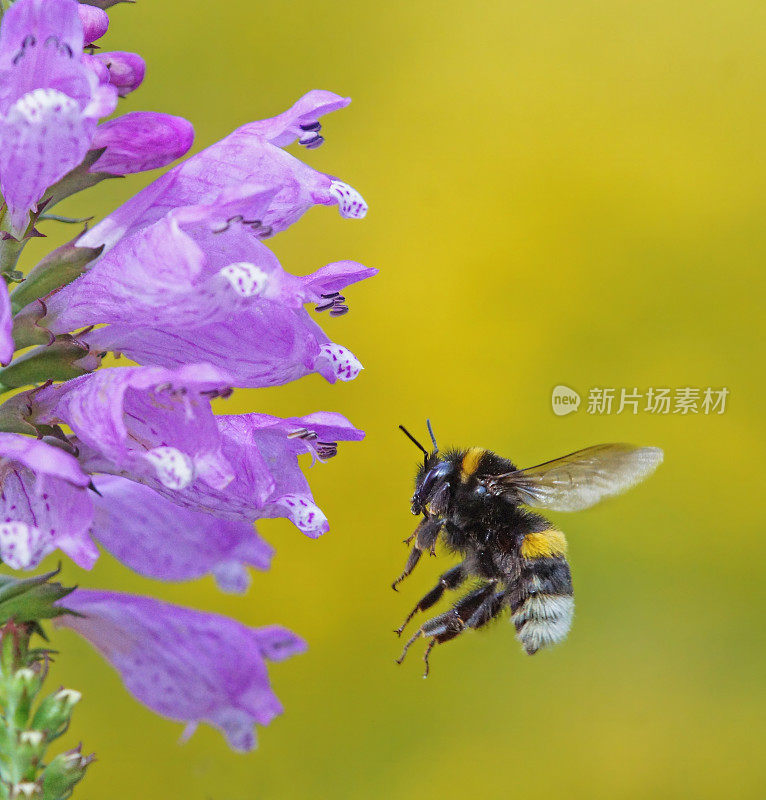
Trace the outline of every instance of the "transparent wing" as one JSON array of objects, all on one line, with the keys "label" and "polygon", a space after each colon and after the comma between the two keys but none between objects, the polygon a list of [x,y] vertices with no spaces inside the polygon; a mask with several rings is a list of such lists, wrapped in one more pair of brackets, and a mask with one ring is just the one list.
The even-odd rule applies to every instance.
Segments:
[{"label": "transparent wing", "polygon": [[577,511],[591,507],[605,498],[624,492],[650,475],[663,460],[663,450],[655,447],[638,447],[627,444],[613,443],[593,446],[539,465],[492,477],[487,480],[488,489],[494,494],[506,497],[513,502],[559,511]]}]

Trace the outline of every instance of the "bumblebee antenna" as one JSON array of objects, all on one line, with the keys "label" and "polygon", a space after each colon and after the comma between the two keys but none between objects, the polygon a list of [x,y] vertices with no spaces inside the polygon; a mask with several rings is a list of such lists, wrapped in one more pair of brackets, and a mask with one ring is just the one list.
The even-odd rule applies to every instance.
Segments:
[{"label": "bumblebee antenna", "polygon": [[438,447],[432,427],[430,419],[427,419],[426,422],[427,426],[432,442],[434,446],[434,453],[438,453],[439,448]]},{"label": "bumblebee antenna", "polygon": [[424,454],[424,463],[428,464],[427,463],[429,454],[427,450],[423,446],[401,423],[398,427]]}]

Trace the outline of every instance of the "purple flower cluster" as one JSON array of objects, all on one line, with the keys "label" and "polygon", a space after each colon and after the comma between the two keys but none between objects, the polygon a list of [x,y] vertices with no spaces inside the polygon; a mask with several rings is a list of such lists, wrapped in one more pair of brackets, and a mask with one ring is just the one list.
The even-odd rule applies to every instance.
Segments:
[{"label": "purple flower cluster", "polygon": [[[101,180],[168,165],[190,149],[194,131],[186,119],[138,110],[98,123],[144,80],[145,62],[134,53],[97,51],[91,45],[106,32],[110,19],[102,8],[69,0],[16,0],[3,15],[0,30],[0,188],[3,198],[0,250],[0,389],[24,389],[0,406],[0,558],[12,569],[31,569],[57,548],[86,569],[99,557],[98,543],[135,572],[158,580],[185,581],[212,574],[223,591],[245,592],[250,568],[268,569],[273,553],[252,526],[260,518],[286,517],[309,538],[322,535],[329,527],[297,462],[302,453],[322,462],[335,455],[339,441],[359,441],[365,435],[338,413],[322,412],[284,419],[261,414],[213,415],[211,399],[227,397],[235,387],[277,386],[317,371],[329,382],[355,379],[362,365],[346,347],[330,340],[305,307],[336,318],[348,312],[344,288],[377,272],[352,261],[333,262],[302,278],[288,273],[262,241],[287,229],[313,205],[337,205],[342,216],[361,219],[367,211],[363,198],[345,182],[312,169],[283,149],[296,141],[310,150],[322,144],[320,117],[350,102],[328,91],[312,91],[277,117],[244,125],[219,142],[175,166],[73,242],[53,252],[25,275],[16,268],[24,244],[35,235],[56,202]],[[120,673],[129,691],[156,712],[194,726],[203,720],[221,729],[235,750],[254,747],[253,723],[266,724],[282,709],[270,688],[266,663],[304,651],[304,641],[279,626],[251,629],[223,617],[114,592],[77,589],[61,604],[77,614],[58,619],[90,641]],[[138,365],[98,370],[102,356],[109,351],[126,356]]]}]

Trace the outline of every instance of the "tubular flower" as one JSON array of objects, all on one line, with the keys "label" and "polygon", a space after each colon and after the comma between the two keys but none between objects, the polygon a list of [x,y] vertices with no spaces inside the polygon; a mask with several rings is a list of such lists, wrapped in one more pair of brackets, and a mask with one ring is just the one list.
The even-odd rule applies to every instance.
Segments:
[{"label": "tubular flower", "polygon": [[102,9],[95,6],[83,4],[79,4],[77,9],[83,28],[84,40],[85,46],[90,45],[105,34],[108,29],[109,23],[109,18],[107,13]]},{"label": "tubular flower", "polygon": [[73,629],[91,643],[120,674],[128,690],[140,701],[161,715],[188,723],[186,735],[191,735],[199,722],[206,722],[220,729],[233,749],[246,752],[255,746],[254,724],[266,725],[283,710],[269,683],[266,661],[279,661],[305,651],[306,644],[289,630],[276,626],[253,629],[225,617],[171,605],[149,598],[111,592],[77,589],[61,604],[82,616],[65,615],[59,619],[59,624]]},{"label": "tubular flower", "polygon": [[272,119],[244,125],[224,139],[172,169],[111,214],[81,238],[80,245],[111,247],[123,236],[157,221],[176,208],[199,204],[215,204],[225,192],[243,184],[255,184],[262,189],[274,189],[274,195],[267,209],[257,217],[249,215],[245,198],[231,209],[231,216],[225,221],[229,225],[243,225],[262,238],[285,230],[315,204],[337,205],[342,216],[349,218],[363,218],[368,207],[357,191],[339,179],[315,171],[281,149],[296,140],[310,148],[321,144],[319,116],[345,106],[351,101],[329,92],[315,90],[304,96],[288,111]]},{"label": "tubular flower", "polygon": [[[211,575],[223,591],[242,593],[250,586],[250,568],[268,570],[275,552],[254,529],[254,521],[283,516],[312,539],[328,531],[330,522],[316,503],[299,461],[302,455],[323,463],[335,455],[340,441],[360,441],[365,435],[340,414],[321,412],[286,419],[255,413],[215,415],[210,402],[227,398],[235,388],[279,385],[316,372],[332,383],[356,378],[363,366],[347,348],[331,340],[316,320],[341,317],[349,310],[345,288],[377,272],[354,261],[336,261],[302,277],[287,272],[262,240],[287,229],[313,205],[337,205],[343,217],[362,218],[368,206],[348,184],[312,169],[282,149],[296,140],[310,151],[322,144],[320,116],[348,105],[348,99],[326,91],[311,91],[281,115],[246,125],[166,173],[84,233],[51,252],[29,270],[19,266],[25,245],[44,223],[74,221],[49,213],[52,205],[107,178],[166,166],[189,151],[194,129],[184,118],[135,110],[98,124],[144,80],[144,61],[136,54],[83,52],[108,29],[107,4],[80,5],[74,0],[17,0],[0,16],[0,182],[4,203],[0,229],[0,392],[20,390],[0,405],[0,559],[12,569],[31,569],[57,548],[82,568],[92,567],[101,546],[134,572],[159,581],[188,581]],[[202,720],[221,729],[234,749],[247,750],[255,745],[254,723],[265,725],[282,710],[269,685],[267,663],[304,651],[304,641],[275,625],[252,630],[230,619],[110,591],[38,589],[35,577],[23,589],[48,599],[35,607],[87,638],[117,669],[130,692],[156,712],[194,726]],[[138,366],[101,368],[107,350],[130,357]]]},{"label": "tubular flower", "polygon": [[88,150],[98,119],[111,113],[116,105],[117,91],[113,86],[101,84],[83,56],[83,27],[75,0],[25,0],[15,3],[4,13],[0,38],[0,185],[8,211],[10,232],[18,238],[26,230],[29,212],[41,198],[45,190],[82,162]]},{"label": "tubular flower", "polygon": [[252,525],[242,521],[221,519],[204,512],[180,507],[146,486],[118,477],[103,475],[93,480],[98,493],[94,499],[95,511],[92,532],[95,539],[124,564],[142,575],[161,580],[188,581],[211,573],[222,590],[239,593],[246,592],[250,581],[247,565],[264,571],[269,568],[274,550],[254,532]]},{"label": "tubular flower", "polygon": [[88,487],[90,480],[73,456],[44,442],[11,433],[0,433],[0,556],[3,562],[14,569],[29,569],[37,566],[44,557],[58,547],[80,566],[90,568],[99,556],[88,534],[93,519],[93,506]]},{"label": "tubular flower", "polygon": [[109,83],[115,87],[119,96],[123,97],[138,88],[144,80],[146,68],[144,60],[138,55],[134,53],[119,51],[121,52],[111,52],[99,53],[94,56],[95,60],[101,63],[106,69]]},{"label": "tubular flower", "polygon": [[183,118],[162,113],[137,111],[125,114],[100,124],[96,129],[91,144],[91,149],[96,151],[106,148],[90,168],[91,173],[96,172],[119,176],[164,167],[186,154],[193,142],[194,132],[192,125]]},{"label": "tubular flower", "polygon": [[230,384],[227,376],[203,364],[174,371],[158,368],[130,368],[103,370],[34,392],[30,400],[34,422],[41,424],[66,424],[72,429],[82,450],[96,453],[93,459],[105,471],[112,469],[126,472],[138,479],[147,476],[155,477],[167,488],[181,489],[198,479],[212,486],[223,488],[232,480],[233,474],[225,460],[220,455],[220,438],[208,398],[226,390]]}]

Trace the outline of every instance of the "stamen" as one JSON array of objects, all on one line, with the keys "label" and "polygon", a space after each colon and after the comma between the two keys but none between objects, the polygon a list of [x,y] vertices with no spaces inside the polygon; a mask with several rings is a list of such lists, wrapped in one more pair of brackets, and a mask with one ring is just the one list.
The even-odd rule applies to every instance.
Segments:
[{"label": "stamen", "polygon": [[211,399],[221,398],[222,399],[228,399],[233,393],[233,388],[229,387],[222,387],[224,388],[205,390],[200,392],[201,395]]},{"label": "stamen", "polygon": [[291,432],[287,434],[287,438],[291,439],[295,438],[299,438],[305,440],[314,440],[318,439],[318,435],[313,431],[304,428],[296,431]]},{"label": "stamen", "polygon": [[335,457],[338,452],[338,442],[317,442],[315,447],[318,457],[322,460],[326,460]]},{"label": "stamen", "polygon": [[322,128],[320,121],[312,121],[314,122],[299,125],[300,129],[304,131],[308,131],[317,132]]},{"label": "stamen", "polygon": [[338,292],[327,294],[323,294],[320,296],[331,301],[314,307],[316,312],[322,312],[326,310],[329,310],[332,317],[340,316],[348,312],[349,308],[345,303],[346,298]]},{"label": "stamen", "polygon": [[299,143],[307,148],[311,150],[316,149],[321,146],[325,142],[324,138],[320,135],[314,135],[307,138],[303,138],[299,139]]},{"label": "stamen", "polygon": [[36,37],[29,33],[22,41],[20,50],[12,57],[12,64],[15,66],[25,54],[28,47],[34,47],[36,44]]}]

